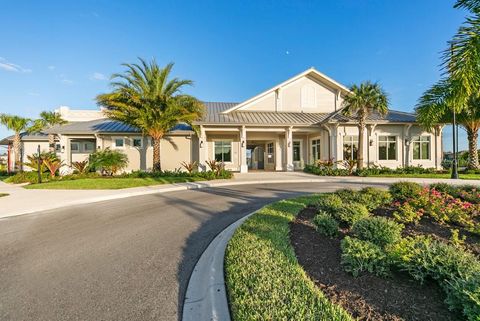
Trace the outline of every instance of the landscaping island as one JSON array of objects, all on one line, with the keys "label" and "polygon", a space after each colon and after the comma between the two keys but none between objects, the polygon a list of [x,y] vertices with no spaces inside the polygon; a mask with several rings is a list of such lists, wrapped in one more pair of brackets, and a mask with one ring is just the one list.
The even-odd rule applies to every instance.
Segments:
[{"label": "landscaping island", "polygon": [[389,192],[368,187],[360,191],[340,190],[334,193],[315,195],[277,202],[262,209],[251,217],[236,231],[227,248],[225,260],[226,283],[233,320],[297,319],[308,320],[480,320],[480,194],[474,186],[455,187],[445,184],[436,184],[424,187],[417,184],[401,182],[392,185]]}]

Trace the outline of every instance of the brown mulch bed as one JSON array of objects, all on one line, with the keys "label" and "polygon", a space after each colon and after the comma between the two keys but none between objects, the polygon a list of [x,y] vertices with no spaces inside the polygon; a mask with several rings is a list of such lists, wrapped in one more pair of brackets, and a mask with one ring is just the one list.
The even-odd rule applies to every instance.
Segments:
[{"label": "brown mulch bed", "polygon": [[[407,224],[403,232],[403,236],[429,235],[438,240],[445,242],[449,242],[451,238],[451,229],[456,229],[459,231],[460,237],[465,237],[464,246],[474,254],[480,257],[480,235],[472,233],[460,226],[448,226],[444,224],[440,224],[429,217],[424,217],[416,224]],[[374,214],[380,216],[393,217],[394,208],[379,208],[373,211]]]},{"label": "brown mulch bed", "polygon": [[333,303],[339,304],[355,318],[359,320],[386,320],[390,321],[407,320],[433,320],[437,321],[450,320],[463,320],[448,310],[444,301],[445,295],[436,283],[431,282],[422,285],[405,274],[394,274],[388,278],[383,278],[367,273],[355,278],[343,270],[340,261],[341,250],[340,245],[340,238],[329,238],[319,234],[310,222],[317,210],[312,207],[308,207],[300,212],[296,219],[290,226],[290,239],[299,262],[307,273]]}]

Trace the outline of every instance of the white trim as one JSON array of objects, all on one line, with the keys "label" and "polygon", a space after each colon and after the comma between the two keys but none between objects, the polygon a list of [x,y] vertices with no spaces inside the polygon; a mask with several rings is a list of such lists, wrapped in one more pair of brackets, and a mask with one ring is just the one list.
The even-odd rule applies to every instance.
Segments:
[{"label": "white trim", "polygon": [[223,164],[227,164],[230,165],[234,163],[233,160],[233,141],[235,140],[228,138],[223,139],[221,138],[215,138],[211,140],[213,142],[212,155],[212,159],[215,159],[215,142],[219,141],[224,142],[230,142],[230,153],[231,161],[227,162],[223,162]]},{"label": "white trim", "polygon": [[[78,142],[74,142],[70,141],[70,152],[73,153],[80,153],[80,143]],[[77,147],[77,149],[75,150],[72,149],[72,145],[75,144]]]},{"label": "white trim", "polygon": [[[385,163],[396,163],[399,161],[400,157],[399,152],[400,154],[399,143],[399,137],[401,137],[397,134],[378,133],[377,138],[377,146],[376,144],[377,152],[377,160],[380,164],[380,162]],[[385,159],[380,159],[380,154],[379,150],[380,146],[379,145],[380,141],[380,137],[383,137],[381,136],[390,137],[392,136],[395,137],[395,159]],[[388,158],[388,145],[387,147],[387,158]]]},{"label": "white trim", "polygon": [[241,108],[248,104],[265,96],[284,86],[301,78],[307,75],[312,74],[318,77],[336,87],[345,93],[350,93],[350,90],[345,86],[339,83],[331,78],[311,67],[303,72],[265,91],[237,105],[222,112],[224,114],[230,113],[230,112]]}]

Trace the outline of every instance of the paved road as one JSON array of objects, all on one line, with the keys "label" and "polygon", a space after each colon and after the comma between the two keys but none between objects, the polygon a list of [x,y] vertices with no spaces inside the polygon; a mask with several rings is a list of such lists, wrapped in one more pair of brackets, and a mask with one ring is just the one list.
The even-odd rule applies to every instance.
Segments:
[{"label": "paved road", "polygon": [[144,196],[79,206],[0,220],[0,320],[178,320],[185,289],[192,270],[200,255],[214,237],[230,223],[272,201],[308,192],[328,191],[347,185],[318,183],[298,184],[285,184],[246,185],[224,188],[212,188]]}]

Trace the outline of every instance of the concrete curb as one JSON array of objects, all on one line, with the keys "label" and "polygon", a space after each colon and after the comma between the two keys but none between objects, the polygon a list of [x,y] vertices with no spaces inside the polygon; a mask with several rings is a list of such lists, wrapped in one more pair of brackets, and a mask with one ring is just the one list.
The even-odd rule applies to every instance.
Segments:
[{"label": "concrete curb", "polygon": [[186,292],[183,306],[182,321],[231,321],[230,316],[224,274],[224,259],[226,247],[235,230],[249,217],[255,213],[254,212],[236,221],[230,225],[215,237],[200,257],[190,277]]},{"label": "concrete curb", "polygon": [[202,182],[180,183],[172,184],[166,188],[165,185],[155,186],[147,190],[133,191],[119,190],[118,193],[75,200],[57,203],[49,202],[45,205],[41,205],[34,208],[24,209],[7,213],[0,213],[0,220],[10,217],[61,208],[71,206],[80,205],[144,195],[158,194],[195,189],[222,187],[241,185],[273,184],[318,183],[324,182],[327,183],[335,183],[388,184],[398,181],[411,181],[423,184],[428,184],[436,182],[444,182],[452,184],[469,184],[480,185],[480,181],[464,180],[433,179],[421,178],[390,178],[362,177],[321,177],[312,175],[312,178],[264,180],[237,181],[233,180],[221,182]]}]

